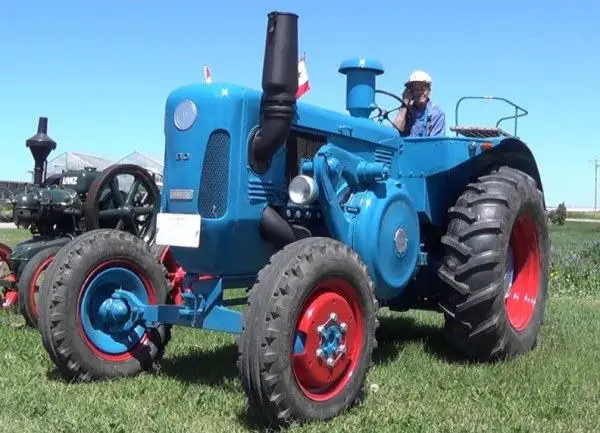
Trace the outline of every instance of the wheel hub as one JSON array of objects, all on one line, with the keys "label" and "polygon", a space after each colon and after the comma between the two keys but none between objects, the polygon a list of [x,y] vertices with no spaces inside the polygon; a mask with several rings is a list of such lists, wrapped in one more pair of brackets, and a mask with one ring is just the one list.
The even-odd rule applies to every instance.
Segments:
[{"label": "wheel hub", "polygon": [[344,322],[339,322],[336,313],[331,312],[328,321],[316,328],[320,336],[320,344],[315,353],[316,356],[325,360],[327,366],[331,368],[335,366],[339,360],[346,352],[345,335],[347,328],[347,324]]},{"label": "wheel hub", "polygon": [[346,298],[336,291],[318,292],[308,299],[299,316],[296,328],[296,342],[292,359],[292,367],[299,385],[305,394],[316,400],[324,400],[336,394],[350,376],[357,363],[363,339],[362,325],[360,317]]},{"label": "wheel hub", "polygon": [[105,323],[112,325],[122,325],[128,321],[130,316],[130,311],[126,302],[120,299],[108,298],[101,305],[98,312],[100,320]]}]

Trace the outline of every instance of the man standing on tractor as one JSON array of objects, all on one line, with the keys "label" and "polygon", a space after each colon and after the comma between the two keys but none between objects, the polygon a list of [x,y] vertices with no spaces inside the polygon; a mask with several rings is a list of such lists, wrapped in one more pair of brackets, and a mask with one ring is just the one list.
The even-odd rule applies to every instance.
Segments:
[{"label": "man standing on tractor", "polygon": [[[404,104],[400,109],[394,121],[395,126],[400,130],[403,136],[423,137],[432,136],[441,136],[445,135],[445,115],[438,105],[432,102],[430,98],[432,78],[425,72],[417,70],[410,75],[409,79],[405,84],[405,89],[402,96]],[[407,113],[409,109],[410,111],[407,119]]]}]

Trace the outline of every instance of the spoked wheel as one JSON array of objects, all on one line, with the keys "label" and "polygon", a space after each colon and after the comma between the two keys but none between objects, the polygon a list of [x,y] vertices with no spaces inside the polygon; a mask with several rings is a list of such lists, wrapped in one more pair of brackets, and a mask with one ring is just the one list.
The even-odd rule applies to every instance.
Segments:
[{"label": "spoked wheel", "polygon": [[377,303],[374,297],[373,284],[364,265],[353,251],[335,240],[323,238],[306,238],[289,245],[273,256],[270,262],[259,274],[257,282],[251,289],[244,324],[244,329],[239,341],[239,356],[238,365],[251,409],[267,424],[276,425],[332,418],[350,406],[359,398],[376,343],[375,339]]},{"label": "spoked wheel", "polygon": [[[144,370],[150,370],[163,355],[165,347],[170,338],[170,327],[159,324],[155,326],[137,320],[126,294],[131,293],[144,303],[163,304],[167,302],[168,287],[161,264],[157,263],[147,245],[140,239],[130,234],[111,230],[95,230],[77,237],[59,251],[46,273],[46,277],[40,289],[39,304],[39,327],[44,346],[62,375],[70,379],[84,380],[130,376]],[[112,297],[118,288],[125,293],[124,297]]]},{"label": "spoked wheel", "polygon": [[175,305],[179,305],[183,304],[182,289],[183,280],[186,274],[185,270],[176,261],[169,246],[158,245],[154,244],[152,248],[156,260],[166,268],[166,276],[170,286],[170,296],[172,301]]},{"label": "spoked wheel", "polygon": [[450,221],[446,234],[442,240],[445,250],[444,262],[438,274],[448,289],[448,296],[440,305],[446,316],[446,329],[450,342],[472,359],[489,360],[513,357],[524,353],[535,347],[543,319],[547,295],[549,264],[549,242],[547,222],[542,197],[534,179],[522,172],[512,168],[503,167],[498,170],[479,178],[477,182],[469,185],[449,213]]},{"label": "spoked wheel", "polygon": [[12,252],[11,248],[4,244],[0,243],[0,278],[3,282],[3,286],[0,289],[0,301],[2,308],[12,308],[17,304],[18,296],[17,290],[8,286],[16,283],[16,279],[12,269],[12,265],[9,258]]},{"label": "spoked wheel", "polygon": [[43,281],[45,271],[50,265],[56,253],[60,250],[61,246],[54,246],[42,250],[35,254],[27,263],[24,267],[19,279],[18,285],[19,307],[20,312],[29,326],[36,328],[39,318],[37,305],[40,282]]},{"label": "spoked wheel", "polygon": [[142,239],[148,244],[153,244],[156,234],[156,215],[160,208],[160,194],[157,186],[151,174],[140,166],[129,164],[111,166],[104,170],[91,186],[85,201],[84,208],[85,225],[87,231],[103,228],[112,228],[128,232]]}]

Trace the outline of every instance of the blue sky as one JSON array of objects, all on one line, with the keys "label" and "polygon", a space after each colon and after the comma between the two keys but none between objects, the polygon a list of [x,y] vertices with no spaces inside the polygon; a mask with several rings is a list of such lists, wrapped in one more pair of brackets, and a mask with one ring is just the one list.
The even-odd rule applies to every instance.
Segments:
[{"label": "blue sky", "polygon": [[[594,203],[594,168],[591,159],[600,156],[600,140],[595,135],[599,112],[595,103],[600,97],[600,60],[598,56],[600,3],[596,0],[538,0],[405,2],[401,1],[359,2],[337,1],[154,1],[18,1],[0,0],[0,115],[2,156],[0,179],[24,179],[34,163],[24,141],[35,132],[38,116],[49,117],[49,134],[59,145],[49,158],[65,151],[78,151],[117,159],[136,149],[161,159],[163,147],[163,108],[168,92],[181,85],[201,81],[203,64],[210,65],[214,79],[260,88],[267,12],[274,9],[298,12],[300,52],[305,51],[312,90],[303,99],[308,102],[344,112],[345,80],[336,70],[343,59],[359,55],[380,59],[387,73],[378,78],[378,87],[401,94],[404,81],[413,69],[424,69],[433,76],[433,98],[447,113],[447,126],[454,124],[454,104],[463,95],[501,95],[528,109],[530,115],[520,120],[518,134],[529,144],[538,160],[549,206],[565,201],[568,207],[591,207]],[[460,123],[493,123],[509,109],[498,103],[484,104],[466,101]],[[383,97],[377,100],[390,108],[395,106],[392,99]]]}]

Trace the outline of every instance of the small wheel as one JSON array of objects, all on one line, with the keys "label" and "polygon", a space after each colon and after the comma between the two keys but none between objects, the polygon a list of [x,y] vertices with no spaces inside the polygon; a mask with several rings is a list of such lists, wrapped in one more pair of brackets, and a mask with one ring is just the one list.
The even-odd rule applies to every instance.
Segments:
[{"label": "small wheel", "polygon": [[156,215],[160,208],[160,193],[154,179],[149,172],[137,165],[131,164],[109,166],[95,179],[90,188],[83,207],[86,231],[104,228],[112,228],[125,231],[143,239],[149,245],[153,244],[156,236]]},{"label": "small wheel", "polygon": [[450,219],[446,235],[442,238],[445,254],[444,261],[438,273],[450,293],[441,305],[446,317],[446,331],[450,342],[470,358],[485,361],[515,357],[534,348],[543,319],[547,297],[549,265],[549,236],[542,195],[533,178],[515,168],[503,167],[479,178],[477,182],[469,185],[449,213]]},{"label": "small wheel", "polygon": [[[12,249],[8,246],[0,242],[0,279],[2,279],[13,282],[16,280],[9,257],[12,253]],[[11,288],[0,287],[0,303],[2,307],[8,309],[16,305],[17,301],[17,291]]]},{"label": "small wheel", "polygon": [[311,237],[292,243],[274,255],[268,265],[259,273],[257,281],[250,291],[243,331],[238,344],[240,353],[238,364],[250,408],[268,424],[275,425],[332,418],[350,406],[359,398],[375,346],[376,316],[378,304],[374,297],[373,284],[364,265],[356,253],[341,243],[332,239]]},{"label": "small wheel", "polygon": [[39,328],[45,348],[63,376],[70,379],[84,380],[132,376],[143,370],[151,370],[163,356],[165,347],[170,338],[170,327],[159,324],[151,328],[133,319],[130,306],[126,299],[115,299],[110,297],[118,288],[133,294],[143,302],[151,304],[163,304],[167,302],[168,285],[164,275],[164,269],[154,258],[148,246],[140,239],[128,233],[107,229],[101,229],[84,233],[62,248],[55,257],[40,288],[38,308],[39,312]]},{"label": "small wheel", "polygon": [[50,265],[56,253],[60,250],[61,246],[54,246],[42,250],[35,254],[27,263],[24,267],[20,276],[18,284],[19,310],[28,325],[37,329],[38,317],[37,299],[39,290],[38,281]]}]

